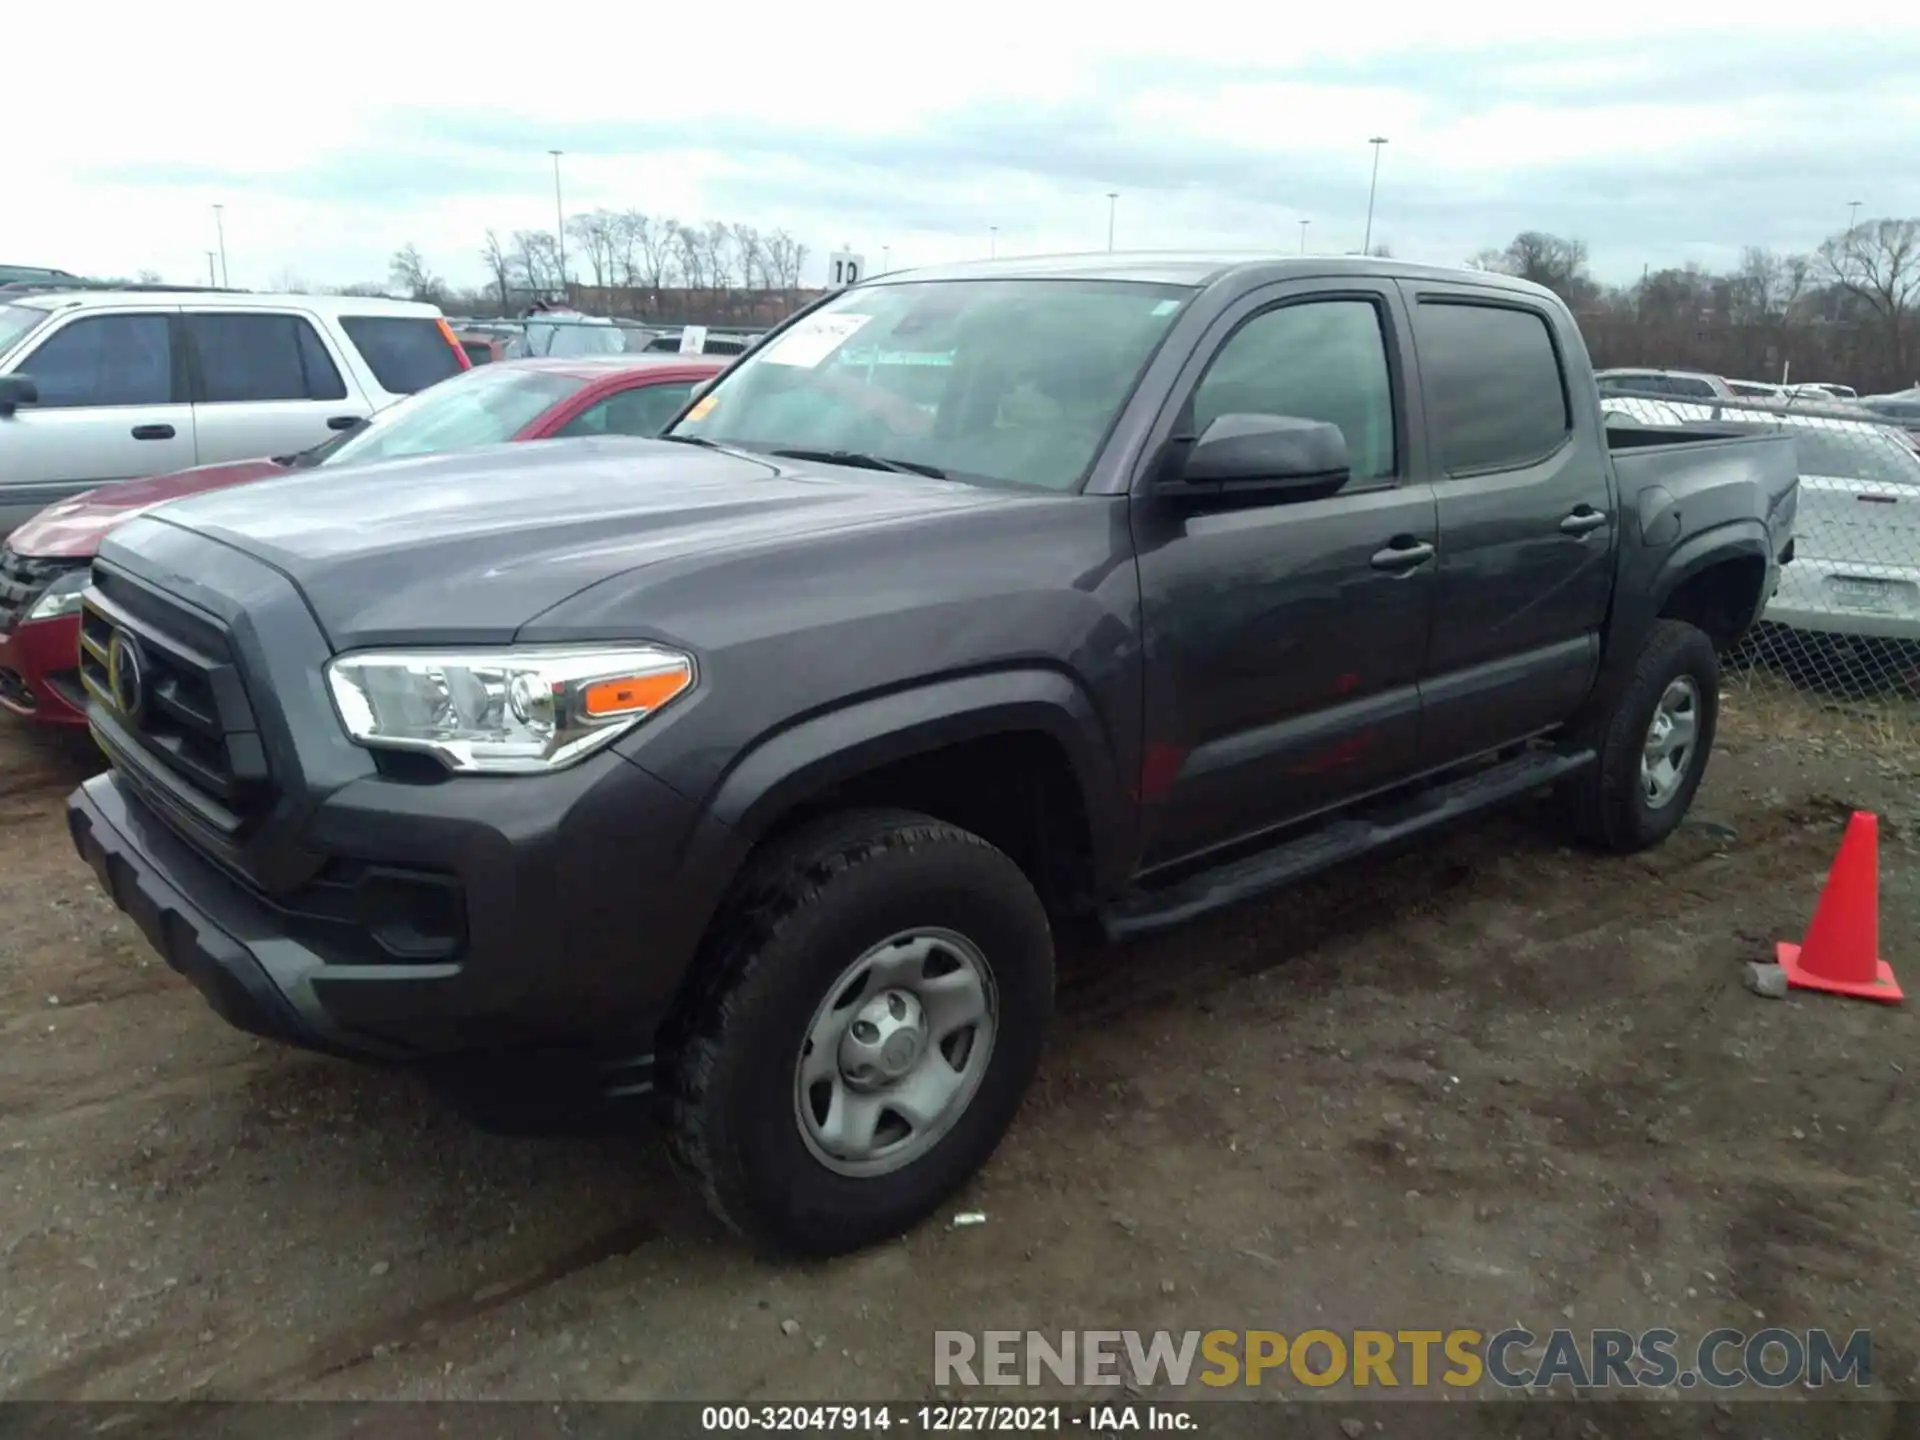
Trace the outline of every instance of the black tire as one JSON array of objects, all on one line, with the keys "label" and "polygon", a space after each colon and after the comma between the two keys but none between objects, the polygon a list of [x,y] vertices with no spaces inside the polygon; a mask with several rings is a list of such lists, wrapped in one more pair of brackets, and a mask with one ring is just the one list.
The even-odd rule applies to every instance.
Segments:
[{"label": "black tire", "polygon": [[[988,1159],[1008,1128],[1037,1067],[1053,1003],[1053,944],[1046,914],[1029,880],[1008,857],[977,836],[929,817],[905,811],[853,811],[806,825],[750,864],[701,960],[701,980],[684,1005],[664,1045],[662,1091],[674,1161],[722,1222],[763,1249],[818,1256],[843,1253],[897,1235],[933,1211]],[[795,1072],[809,1019],[848,965],[886,938],[919,927],[940,927],[966,936],[986,960],[999,1002],[994,1043],[971,1101],[930,1150],[890,1174],[855,1178],[829,1169],[809,1147],[796,1114]]]},{"label": "black tire", "polygon": [[[1575,836],[1587,845],[1616,854],[1634,853],[1662,843],[1682,822],[1704,775],[1717,726],[1721,670],[1711,639],[1697,627],[1678,620],[1656,620],[1638,654],[1603,678],[1587,715],[1571,728],[1574,743],[1595,749],[1599,762],[1561,787],[1561,799]],[[1685,758],[1680,787],[1663,806],[1650,805],[1641,780],[1641,755],[1657,705],[1673,681],[1690,676],[1698,692],[1696,731],[1691,751]]]}]

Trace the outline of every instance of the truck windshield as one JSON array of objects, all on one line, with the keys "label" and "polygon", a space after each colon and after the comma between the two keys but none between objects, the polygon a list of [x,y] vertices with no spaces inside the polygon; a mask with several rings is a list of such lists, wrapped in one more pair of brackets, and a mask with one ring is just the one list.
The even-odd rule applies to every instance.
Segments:
[{"label": "truck windshield", "polygon": [[962,480],[1066,491],[1078,487],[1157,346],[1193,292],[1186,287],[1115,281],[981,279],[880,284],[849,291],[781,332],[739,362],[668,432],[670,436],[758,450],[857,455]]},{"label": "truck windshield", "polygon": [[353,463],[433,453],[508,442],[531,421],[584,386],[587,381],[570,375],[500,366],[473,370],[420,391],[376,413],[365,425],[300,455],[295,462],[300,468]]}]

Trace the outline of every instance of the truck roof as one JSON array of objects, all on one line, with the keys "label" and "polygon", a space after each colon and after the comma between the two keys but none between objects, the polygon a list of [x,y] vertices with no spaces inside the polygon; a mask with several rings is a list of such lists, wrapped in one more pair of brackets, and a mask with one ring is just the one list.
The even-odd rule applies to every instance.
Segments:
[{"label": "truck roof", "polygon": [[976,260],[893,272],[861,282],[867,286],[914,281],[969,279],[1101,279],[1202,287],[1231,275],[1253,280],[1329,277],[1420,279],[1470,284],[1538,297],[1551,295],[1545,287],[1495,272],[1423,264],[1382,257],[1344,256],[1290,256],[1273,252],[1169,251],[1161,252],[1099,252]]},{"label": "truck roof", "polygon": [[0,302],[48,310],[95,307],[176,309],[185,306],[216,306],[220,308],[282,308],[293,305],[319,315],[441,317],[439,307],[428,303],[376,297],[253,292],[199,287],[165,287],[157,289],[46,289],[15,295],[0,294]]}]

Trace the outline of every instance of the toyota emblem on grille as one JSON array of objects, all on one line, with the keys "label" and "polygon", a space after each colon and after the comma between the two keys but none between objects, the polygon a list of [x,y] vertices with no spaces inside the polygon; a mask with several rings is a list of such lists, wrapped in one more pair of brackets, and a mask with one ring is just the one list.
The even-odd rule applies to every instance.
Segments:
[{"label": "toyota emblem on grille", "polygon": [[146,701],[144,672],[140,648],[135,636],[124,630],[115,630],[109,646],[107,670],[108,688],[116,706],[129,721],[138,721]]}]

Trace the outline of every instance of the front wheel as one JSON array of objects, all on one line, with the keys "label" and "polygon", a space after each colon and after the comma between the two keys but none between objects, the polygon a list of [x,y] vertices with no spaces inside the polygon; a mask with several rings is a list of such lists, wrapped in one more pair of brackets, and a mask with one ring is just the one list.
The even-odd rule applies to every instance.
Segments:
[{"label": "front wheel", "polygon": [[1699,628],[1678,620],[1657,620],[1630,666],[1603,679],[1585,721],[1573,727],[1575,739],[1596,749],[1599,763],[1565,785],[1562,795],[1575,832],[1584,842],[1615,853],[1632,853],[1661,843],[1680,825],[1703,778],[1717,726],[1720,668],[1711,640]]},{"label": "front wheel", "polygon": [[711,968],[680,1019],[665,1058],[665,1094],[675,1159],[725,1224],[768,1248],[815,1255],[842,1253],[897,1234],[933,1210],[987,1159],[1005,1132],[1037,1065],[1053,999],[1052,939],[1044,910],[1027,879],[1008,857],[975,835],[922,815],[863,810],[806,826],[753,863],[703,964]]}]

